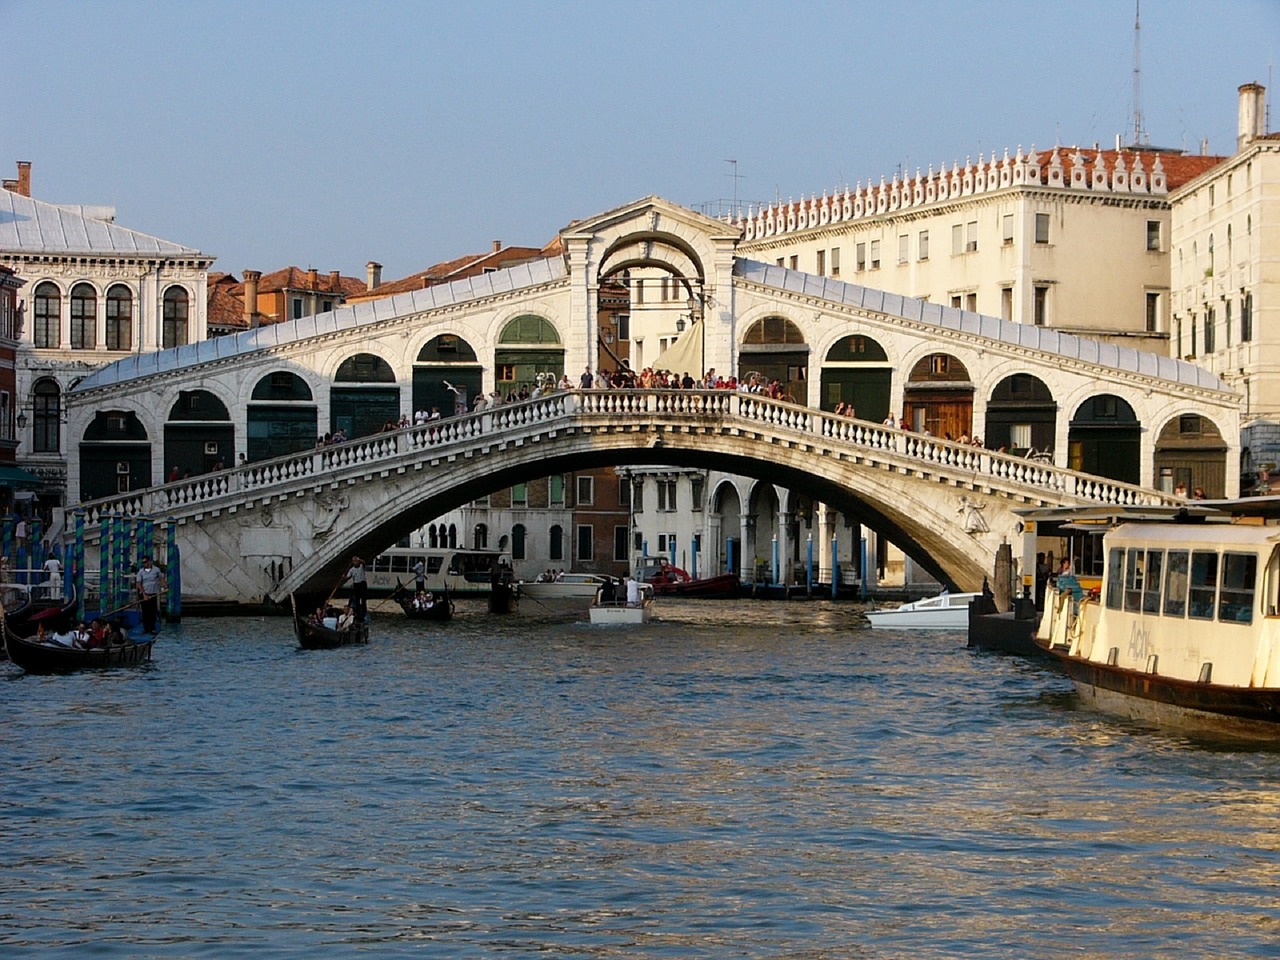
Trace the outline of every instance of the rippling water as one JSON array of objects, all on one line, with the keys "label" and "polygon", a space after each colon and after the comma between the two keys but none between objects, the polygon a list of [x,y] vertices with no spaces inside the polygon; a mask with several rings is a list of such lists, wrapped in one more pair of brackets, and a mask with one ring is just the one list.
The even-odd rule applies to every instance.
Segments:
[{"label": "rippling water", "polygon": [[284,619],[193,620],[167,630],[146,670],[28,678],[6,663],[0,692],[9,722],[0,821],[0,957],[556,956],[593,958],[1276,957],[1279,941],[1280,753],[1190,742],[1078,710],[1068,681],[1037,665],[965,650],[962,636],[869,632],[852,607],[819,603],[666,603],[650,627],[615,635],[553,617],[494,618],[463,604],[453,624],[421,624],[379,615],[369,647],[300,652]]}]

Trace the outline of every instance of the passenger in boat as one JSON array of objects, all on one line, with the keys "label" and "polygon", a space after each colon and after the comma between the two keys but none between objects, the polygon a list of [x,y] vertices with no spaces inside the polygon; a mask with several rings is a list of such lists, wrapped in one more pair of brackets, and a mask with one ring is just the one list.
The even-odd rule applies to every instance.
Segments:
[{"label": "passenger in boat", "polygon": [[106,622],[100,618],[97,618],[92,621],[86,646],[90,649],[95,649],[105,647],[109,643],[108,634],[108,630]]},{"label": "passenger in boat", "polygon": [[1071,562],[1068,557],[1064,557],[1061,561],[1055,583],[1056,588],[1060,595],[1069,593],[1073,599],[1073,604],[1076,608],[1083,595],[1083,590],[1072,570]]},{"label": "passenger in boat", "polygon": [[614,580],[611,576],[606,576],[600,586],[599,601],[601,605],[613,604],[616,600],[616,585]]},{"label": "passenger in boat", "polygon": [[128,639],[126,634],[119,620],[112,620],[107,623],[106,641],[108,645],[115,646],[123,645]]},{"label": "passenger in boat", "polygon": [[336,629],[340,632],[344,632],[350,629],[355,622],[356,615],[351,606],[348,606],[337,619]]},{"label": "passenger in boat", "polygon": [[638,581],[633,578],[629,577],[626,580],[626,597],[628,606],[640,606],[640,586]]}]

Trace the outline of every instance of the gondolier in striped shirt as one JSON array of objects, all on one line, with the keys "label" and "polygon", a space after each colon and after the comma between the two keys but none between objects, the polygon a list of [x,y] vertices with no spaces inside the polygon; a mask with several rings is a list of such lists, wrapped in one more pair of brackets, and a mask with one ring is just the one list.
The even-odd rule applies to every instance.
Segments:
[{"label": "gondolier in striped shirt", "polygon": [[139,597],[139,603],[144,630],[153,635],[158,632],[158,598],[165,586],[164,572],[152,564],[152,559],[148,556],[143,558],[136,576],[136,584]]}]

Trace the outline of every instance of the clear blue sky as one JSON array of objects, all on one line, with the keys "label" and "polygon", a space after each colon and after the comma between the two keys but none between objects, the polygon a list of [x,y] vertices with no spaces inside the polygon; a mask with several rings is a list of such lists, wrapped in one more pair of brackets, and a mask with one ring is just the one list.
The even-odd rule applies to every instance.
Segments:
[{"label": "clear blue sky", "polygon": [[[0,0],[1,174],[12,178],[17,159],[34,162],[34,196],[50,202],[113,204],[118,223],[217,255],[217,270],[276,269],[290,264],[363,277],[366,260],[382,261],[388,280],[491,244],[541,245],[569,222],[653,193],[690,206],[735,195],[728,158],[737,160],[737,196],[744,201],[786,199],[1006,148],[1113,141],[1132,130],[1134,0],[832,2],[516,2],[188,0]],[[1280,54],[1280,0],[1145,0],[1142,7],[1141,105],[1152,144],[1231,153],[1234,148],[1237,85],[1267,79]]]}]

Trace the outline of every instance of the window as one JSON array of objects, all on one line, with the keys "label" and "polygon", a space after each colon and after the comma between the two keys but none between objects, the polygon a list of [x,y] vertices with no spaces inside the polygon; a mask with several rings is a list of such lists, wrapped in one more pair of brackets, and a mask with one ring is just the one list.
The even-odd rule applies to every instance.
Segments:
[{"label": "window", "polygon": [[528,483],[520,483],[515,485],[511,489],[511,502],[513,507],[526,507],[528,504]]},{"label": "window", "polygon": [[1230,347],[1232,343],[1232,301],[1226,300],[1224,304],[1224,330],[1226,341],[1226,346]]},{"label": "window", "polygon": [[908,262],[909,254],[909,235],[903,234],[898,236],[898,263],[901,264]]},{"label": "window", "polygon": [[487,549],[488,543],[488,532],[487,525],[483,523],[477,523],[474,528],[473,533],[473,547],[478,550]]},{"label": "window", "polygon": [[1010,425],[1010,448],[1026,450],[1030,448],[1032,443],[1032,431],[1031,424],[1027,423]]},{"label": "window", "polygon": [[625,477],[621,477],[618,481],[618,487],[617,500],[619,506],[625,508],[630,505],[631,491],[631,483],[629,479]]},{"label": "window", "polygon": [[1211,307],[1206,312],[1204,318],[1204,334],[1203,338],[1204,346],[1204,351],[1206,354],[1214,352],[1216,345],[1216,326],[1215,309]]},{"label": "window", "polygon": [[1196,551],[1192,553],[1190,571],[1189,618],[1210,620],[1214,618],[1218,572],[1218,554],[1214,552]]},{"label": "window", "polygon": [[961,255],[964,251],[963,224],[954,224],[952,227],[952,255]]},{"label": "window", "polygon": [[634,284],[635,302],[637,304],[644,304],[644,279],[637,279]]},{"label": "window", "polygon": [[1047,213],[1037,213],[1035,216],[1035,243],[1040,244],[1048,244],[1050,241],[1050,215]]},{"label": "window", "polygon": [[188,308],[189,300],[187,292],[184,288],[175,286],[166,290],[163,299],[162,348],[182,347],[188,343]]},{"label": "window", "polygon": [[977,312],[977,296],[976,292],[971,292],[965,295],[965,309],[971,312]]},{"label": "window", "polygon": [[816,256],[816,271],[819,276],[824,276],[826,268],[826,252],[823,250],[818,250]]},{"label": "window", "polygon": [[866,265],[866,243],[858,243],[855,248],[856,260],[855,269],[860,272],[864,270]]},{"label": "window", "polygon": [[966,253],[976,252],[978,250],[977,229],[977,221],[971,221],[966,224],[965,249]]},{"label": "window", "polygon": [[671,512],[677,509],[677,501],[676,496],[677,480],[668,478],[657,480],[657,509],[662,512]]},{"label": "window", "polygon": [[594,560],[594,528],[589,524],[577,525],[577,561],[589,561]]},{"label": "window", "polygon": [[1121,548],[1114,547],[1109,550],[1107,562],[1106,608],[1120,610],[1123,593],[1123,570],[1125,551]]},{"label": "window", "polygon": [[1252,293],[1245,293],[1241,303],[1240,328],[1240,338],[1242,342],[1250,342],[1252,339]]},{"label": "window", "polygon": [[962,295],[956,294],[951,296],[951,307],[958,309],[962,309]]},{"label": "window", "polygon": [[1001,318],[1005,320],[1013,320],[1013,288],[1005,286],[1001,288]]},{"label": "window", "polygon": [[526,557],[526,527],[522,524],[516,524],[512,527],[511,546],[511,555],[513,560],[524,560]]},{"label": "window", "polygon": [[132,349],[132,294],[129,288],[121,284],[115,284],[107,291],[106,308],[106,349],[111,350],[121,350],[126,351]]},{"label": "window", "polygon": [[554,560],[564,560],[564,533],[563,528],[557,524],[550,527],[549,534],[549,559]]},{"label": "window", "polygon": [[869,269],[880,269],[880,240],[872,240],[870,243],[870,254]]},{"label": "window", "polygon": [[33,345],[38,348],[60,348],[60,291],[54,283],[45,281],[36,288],[33,298]]},{"label": "window", "polygon": [[90,283],[78,283],[72,289],[70,297],[71,324],[70,324],[71,349],[92,350],[96,345],[96,291]]},{"label": "window", "polygon": [[1047,323],[1047,303],[1049,288],[1044,285],[1038,285],[1034,287],[1033,306],[1033,317],[1035,326],[1045,326]]},{"label": "window", "polygon": [[919,232],[918,241],[918,259],[924,261],[929,259],[929,230],[923,230]]},{"label": "window", "polygon": [[1172,550],[1168,552],[1166,568],[1163,611],[1165,616],[1184,617],[1186,612],[1188,581],[1188,552]]},{"label": "window", "polygon": [[1184,436],[1191,435],[1199,436],[1202,432],[1202,419],[1199,415],[1193,414],[1184,414],[1179,417],[1179,433]]},{"label": "window", "polygon": [[565,479],[563,474],[554,474],[548,478],[549,496],[549,503],[553,505],[563,505],[565,498]]},{"label": "window", "polygon": [[791,255],[789,261],[789,268],[793,270],[798,270],[798,255]]},{"label": "window", "polygon": [[692,502],[691,506],[694,511],[701,511],[703,508],[703,498],[705,486],[705,477],[698,476],[691,479],[691,498]]},{"label": "window", "polygon": [[1146,223],[1146,250],[1152,252],[1159,252],[1161,249],[1161,223],[1157,220],[1148,220]]},{"label": "window", "polygon": [[934,375],[944,375],[948,373],[949,367],[949,356],[945,354],[932,354],[929,358],[929,365],[930,373]]},{"label": "window", "polygon": [[1144,550],[1131,548],[1127,552],[1125,579],[1124,610],[1128,612],[1138,612],[1141,608],[1144,577]]},{"label": "window", "polygon": [[614,531],[614,551],[613,560],[624,562],[628,560],[628,528],[625,526],[615,526]]},{"label": "window", "polygon": [[304,316],[303,311],[303,298],[295,297],[291,299],[291,317],[295,320],[302,318]]},{"label": "window", "polygon": [[516,368],[515,364],[504,363],[496,364],[496,378],[499,383],[508,382],[514,382],[516,378]]},{"label": "window", "polygon": [[1160,293],[1147,291],[1146,296],[1145,327],[1146,332],[1157,332],[1159,328],[1160,312]]},{"label": "window", "polygon": [[1161,577],[1164,558],[1164,552],[1159,550],[1152,550],[1147,552],[1145,578],[1143,587],[1142,604],[1141,610],[1145,614],[1160,614],[1160,599]]},{"label": "window", "polygon": [[1256,575],[1257,556],[1252,554],[1226,552],[1223,556],[1222,574],[1218,618],[1223,622],[1248,623],[1252,621]]},{"label": "window", "polygon": [[577,478],[577,505],[582,506],[593,505],[594,501],[594,478],[589,476],[581,476]]},{"label": "window", "polygon": [[830,262],[831,276],[837,278],[840,276],[840,248],[834,246],[830,251]]},{"label": "window", "polygon": [[639,513],[643,512],[644,492],[644,483],[643,478],[635,478],[632,490],[632,498],[633,512]]},{"label": "window", "polygon": [[[1001,217],[1002,227],[1002,244],[1007,246],[1014,244],[1014,218],[1012,214],[1006,214]],[[1037,223],[1040,215],[1037,213]]]},{"label": "window", "polygon": [[32,396],[33,412],[32,423],[32,448],[34,452],[58,452],[60,448],[61,393],[57,383],[51,380],[41,380],[34,385]]}]

